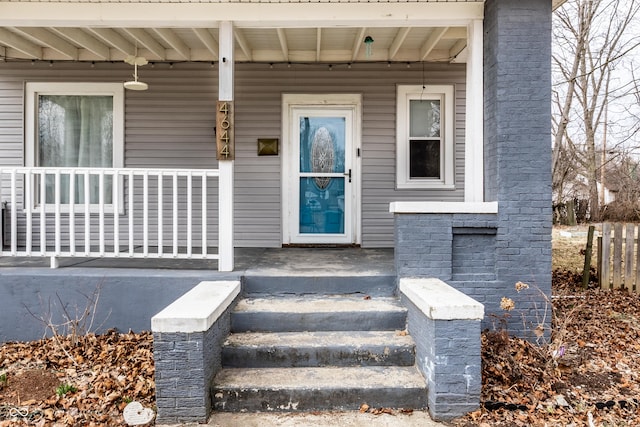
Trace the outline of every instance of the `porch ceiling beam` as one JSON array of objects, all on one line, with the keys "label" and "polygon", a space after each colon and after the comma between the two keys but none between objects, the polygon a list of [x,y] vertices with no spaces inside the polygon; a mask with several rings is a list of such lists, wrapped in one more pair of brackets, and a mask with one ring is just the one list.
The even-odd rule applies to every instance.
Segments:
[{"label": "porch ceiling beam", "polygon": [[25,38],[6,29],[0,27],[0,43],[17,50],[34,59],[43,59],[43,52],[41,47],[25,39]]},{"label": "porch ceiling beam", "polygon": [[447,31],[449,27],[443,27],[439,28],[435,28],[422,46],[420,52],[420,61],[425,60],[429,54],[433,51],[438,42],[444,35]]},{"label": "porch ceiling beam", "polygon": [[364,39],[367,29],[366,27],[362,27],[359,32],[358,35],[354,41],[354,44],[352,50],[351,61],[355,61],[357,58]]},{"label": "porch ceiling beam", "polygon": [[277,33],[283,55],[285,61],[289,61],[289,53],[286,36],[285,31],[285,30],[281,28],[277,28]]},{"label": "porch ceiling beam", "polygon": [[139,45],[138,47],[143,47],[155,55],[158,59],[162,60],[166,59],[165,48],[159,43],[148,33],[144,30],[140,28],[123,28],[124,31],[136,40]]},{"label": "porch ceiling beam", "polygon": [[234,33],[235,39],[240,47],[243,53],[250,62],[253,58],[252,57],[252,52],[249,44],[243,32],[238,28],[234,28]]},{"label": "porch ceiling beam", "polygon": [[321,50],[322,32],[322,28],[317,28],[316,31],[316,61],[320,62],[321,54]]},{"label": "porch ceiling beam", "polygon": [[157,33],[160,37],[176,51],[183,59],[188,60],[190,59],[190,50],[188,46],[182,41],[172,29],[168,28],[154,28],[153,31]]},{"label": "porch ceiling beam", "polygon": [[483,19],[484,1],[462,2],[430,2],[346,3],[256,3],[252,2],[162,3],[105,3],[17,2],[2,2],[2,12],[0,16],[0,26],[85,27],[89,26],[146,28],[161,27],[192,27],[215,28],[221,20],[234,21],[234,28],[278,28],[359,27],[363,25],[371,27],[436,26],[450,26],[465,25],[470,19]]},{"label": "porch ceiling beam", "polygon": [[126,55],[136,55],[136,49],[135,45],[131,43],[113,29],[105,28],[89,28],[89,32],[90,31],[105,42],[111,45],[121,52]]},{"label": "porch ceiling beam", "polygon": [[202,28],[194,28],[193,31],[199,39],[205,46],[209,52],[213,55],[214,59],[218,57],[218,42],[211,33],[208,29]]},{"label": "porch ceiling beam", "polygon": [[397,33],[389,49],[388,56],[388,60],[393,60],[393,59],[404,42],[406,38],[411,30],[411,27],[402,27]]},{"label": "porch ceiling beam", "polygon": [[123,30],[136,40],[139,44],[148,50],[161,60],[165,60],[166,58],[165,50],[164,46],[157,42],[148,32],[143,29],[133,28],[125,28]]},{"label": "porch ceiling beam", "polygon": [[455,43],[449,51],[449,58],[451,58],[451,60],[455,59],[467,46],[467,40],[465,39],[460,39]]},{"label": "porch ceiling beam", "polygon": [[77,47],[58,36],[52,32],[41,28],[25,28],[22,27],[13,29],[17,32],[23,34],[35,40],[39,43],[48,47],[62,54],[71,60],[77,60],[79,55]]},{"label": "porch ceiling beam", "polygon": [[84,31],[77,28],[52,28],[53,31],[88,50],[97,56],[101,59],[106,60],[110,59],[110,51],[109,47]]},{"label": "porch ceiling beam", "polygon": [[467,37],[467,30],[466,26],[459,26],[457,27],[450,27],[446,33],[443,37],[443,39],[466,39]]}]

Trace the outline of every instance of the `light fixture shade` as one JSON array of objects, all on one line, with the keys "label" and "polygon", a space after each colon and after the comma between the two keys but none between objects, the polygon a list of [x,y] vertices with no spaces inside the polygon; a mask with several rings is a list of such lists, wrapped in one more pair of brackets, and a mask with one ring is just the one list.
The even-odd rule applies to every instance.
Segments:
[{"label": "light fixture shade", "polygon": [[148,88],[148,84],[140,81],[134,80],[132,81],[128,81],[124,82],[124,88],[129,90],[142,91],[147,90]]}]

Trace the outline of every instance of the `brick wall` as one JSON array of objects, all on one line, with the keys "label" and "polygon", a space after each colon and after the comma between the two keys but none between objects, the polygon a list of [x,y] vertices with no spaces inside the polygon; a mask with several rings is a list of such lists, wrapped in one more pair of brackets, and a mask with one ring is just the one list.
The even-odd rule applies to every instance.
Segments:
[{"label": "brick wall", "polygon": [[[448,310],[438,299],[446,299],[446,304],[462,304],[453,293],[447,293],[448,284],[440,283],[439,288],[423,292],[424,301],[415,300],[413,295],[401,292],[402,301],[408,310],[407,324],[409,332],[416,342],[416,365],[424,376],[427,383],[427,395],[429,412],[435,420],[448,420],[477,409],[479,405],[482,381],[481,372],[481,342],[480,338],[481,312],[478,317],[460,318],[446,315],[439,319],[438,313],[443,314]],[[444,298],[436,296],[429,298],[440,291],[448,295]],[[473,309],[466,308],[467,315]]]},{"label": "brick wall", "polygon": [[210,394],[210,386],[213,378],[221,368],[221,348],[230,331],[230,312],[234,304],[230,306],[207,331],[200,332],[184,333],[177,332],[165,333],[154,332],[154,360],[156,360],[156,388],[157,422],[162,423],[193,422],[205,423],[211,413],[212,401]]},{"label": "brick wall", "polygon": [[[516,281],[523,281],[538,288],[543,294],[551,295],[551,228],[552,224],[551,181],[551,0],[487,0],[485,8],[485,63],[484,67],[485,89],[485,155],[492,159],[486,165],[488,195],[494,195],[499,203],[496,242],[496,276],[505,287],[496,289],[487,289],[486,313],[501,312],[498,306],[501,296],[514,297],[518,311],[524,311],[528,322],[535,323],[541,313],[537,313],[532,300],[540,302],[541,296],[534,293],[518,294],[512,289]],[[514,319],[509,329],[523,329],[522,319]]]},{"label": "brick wall", "polygon": [[480,280],[492,279],[494,275],[495,241],[497,218],[495,214],[397,214],[395,218],[395,255],[396,271],[399,277],[435,277],[447,282],[457,277],[464,277]]}]

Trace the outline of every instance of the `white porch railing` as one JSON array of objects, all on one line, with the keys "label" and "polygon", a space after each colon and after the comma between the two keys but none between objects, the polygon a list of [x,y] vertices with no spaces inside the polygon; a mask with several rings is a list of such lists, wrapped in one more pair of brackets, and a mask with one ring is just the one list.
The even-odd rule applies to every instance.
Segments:
[{"label": "white porch railing", "polygon": [[234,255],[210,252],[209,246],[230,247],[224,242],[218,242],[212,236],[218,232],[218,209],[210,205],[224,203],[218,184],[219,170],[140,169],[136,168],[17,168],[0,168],[0,199],[6,207],[3,220],[6,245],[2,246],[1,256],[31,256],[50,257],[52,269],[58,266],[58,257],[146,258],[153,259],[218,259]]}]

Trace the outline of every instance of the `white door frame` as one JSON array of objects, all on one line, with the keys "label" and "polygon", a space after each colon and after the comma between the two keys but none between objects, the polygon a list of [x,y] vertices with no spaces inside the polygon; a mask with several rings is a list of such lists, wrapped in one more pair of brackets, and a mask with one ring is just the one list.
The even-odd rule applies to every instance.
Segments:
[{"label": "white door frame", "polygon": [[[361,165],[361,134],[362,98],[361,94],[282,94],[282,142],[281,146],[282,180],[282,218],[283,244],[302,243],[314,243],[361,244]],[[351,159],[352,178],[351,189],[351,212],[349,217],[345,219],[345,231],[350,228],[351,234],[347,241],[331,242],[333,241],[318,242],[311,239],[306,242],[300,239],[298,228],[299,223],[297,203],[299,198],[293,194],[294,178],[300,159],[291,159],[295,150],[292,144],[298,139],[292,134],[293,124],[293,109],[298,108],[313,107],[334,107],[340,109],[348,108],[352,110],[353,121],[352,126]],[[345,186],[349,183],[345,181]],[[326,236],[330,239],[330,234]]]}]

